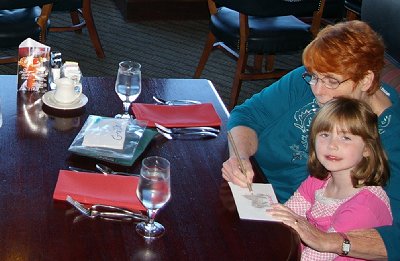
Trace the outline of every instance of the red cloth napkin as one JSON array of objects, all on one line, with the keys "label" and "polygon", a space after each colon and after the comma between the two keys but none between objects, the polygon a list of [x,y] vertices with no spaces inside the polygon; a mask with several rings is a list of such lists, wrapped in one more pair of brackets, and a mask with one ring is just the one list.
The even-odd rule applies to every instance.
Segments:
[{"label": "red cloth napkin", "polygon": [[214,107],[211,103],[207,103],[195,105],[174,106],[164,105],[160,105],[137,103],[132,103],[132,109],[137,119],[148,121],[148,126],[155,127],[155,122],[167,127],[186,127],[209,126],[221,126],[221,121]]},{"label": "red cloth napkin", "polygon": [[93,173],[77,172],[65,170],[60,170],[57,183],[54,191],[53,198],[57,200],[66,200],[67,195],[69,195],[74,199],[86,205],[101,204],[110,205],[133,210],[145,210],[144,206],[140,202],[136,195],[136,190],[139,178],[137,177],[131,176],[105,175]]}]

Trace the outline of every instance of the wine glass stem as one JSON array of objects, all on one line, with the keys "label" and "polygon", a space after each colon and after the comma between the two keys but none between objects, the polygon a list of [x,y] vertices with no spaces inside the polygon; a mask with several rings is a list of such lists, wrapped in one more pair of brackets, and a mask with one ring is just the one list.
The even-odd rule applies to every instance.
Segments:
[{"label": "wine glass stem", "polygon": [[129,112],[130,102],[123,102],[124,112],[125,115],[128,115],[129,114],[128,110]]},{"label": "wine glass stem", "polygon": [[156,214],[158,210],[148,209],[147,212],[149,219],[148,224],[151,226],[153,226]]}]

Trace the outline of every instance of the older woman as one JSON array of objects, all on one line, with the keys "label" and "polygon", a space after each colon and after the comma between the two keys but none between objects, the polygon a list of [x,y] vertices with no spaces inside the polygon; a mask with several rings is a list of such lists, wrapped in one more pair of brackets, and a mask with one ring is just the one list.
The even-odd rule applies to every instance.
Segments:
[{"label": "older woman", "polygon": [[324,233],[301,222],[296,229],[302,236],[306,244],[318,251],[327,252],[346,253],[344,247],[350,247],[349,256],[372,259],[389,257],[394,260],[400,260],[400,252],[397,248],[400,243],[400,172],[400,142],[397,138],[400,132],[400,105],[398,93],[392,88],[380,83],[380,73],[384,64],[384,45],[381,39],[366,23],[359,21],[352,21],[325,27],[305,49],[303,55],[304,67],[297,68],[232,111],[228,126],[234,138],[237,148],[246,168],[248,180],[241,173],[234,152],[223,165],[222,174],[225,179],[244,187],[254,176],[248,157],[254,156],[268,180],[273,186],[280,202],[285,202],[293,193],[307,176],[308,134],[311,121],[319,108],[335,97],[346,96],[365,101],[379,117],[380,136],[389,159],[391,178],[385,189],[390,198],[394,221],[392,226],[366,230],[348,232],[348,240],[336,233]]}]

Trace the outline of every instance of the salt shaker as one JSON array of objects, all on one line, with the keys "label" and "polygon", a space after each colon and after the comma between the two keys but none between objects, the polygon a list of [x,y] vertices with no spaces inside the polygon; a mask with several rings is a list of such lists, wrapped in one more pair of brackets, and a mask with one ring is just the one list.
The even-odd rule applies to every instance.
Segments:
[{"label": "salt shaker", "polygon": [[62,56],[60,52],[51,52],[51,78],[50,83],[49,85],[51,90],[53,90],[56,88],[55,81],[61,77],[62,58]]}]

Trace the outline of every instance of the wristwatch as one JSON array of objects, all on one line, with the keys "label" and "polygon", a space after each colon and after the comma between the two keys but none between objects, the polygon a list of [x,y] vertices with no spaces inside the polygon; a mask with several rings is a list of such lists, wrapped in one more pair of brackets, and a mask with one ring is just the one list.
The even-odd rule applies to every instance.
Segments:
[{"label": "wristwatch", "polygon": [[343,256],[347,256],[349,253],[351,248],[351,244],[350,241],[345,233],[339,232],[337,233],[342,236],[343,240],[342,247],[342,254]]}]

